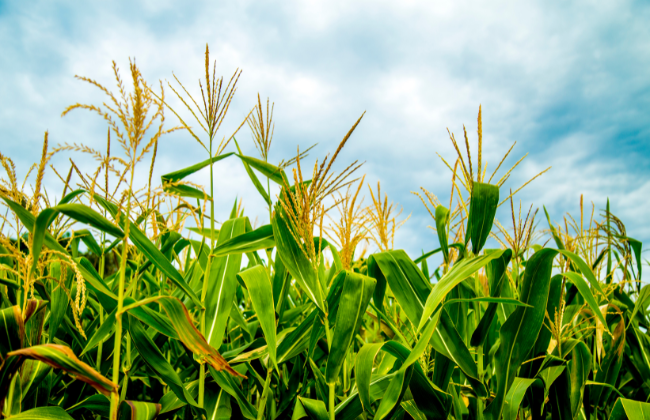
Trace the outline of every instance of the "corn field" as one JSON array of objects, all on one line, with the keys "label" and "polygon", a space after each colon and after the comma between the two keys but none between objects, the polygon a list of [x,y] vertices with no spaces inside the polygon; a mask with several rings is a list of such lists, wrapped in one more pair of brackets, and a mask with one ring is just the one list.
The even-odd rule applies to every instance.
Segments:
[{"label": "corn field", "polygon": [[[394,247],[394,239],[407,219],[380,188],[367,185],[360,162],[345,162],[339,172],[339,154],[364,116],[355,122],[332,154],[317,160],[313,168],[304,166],[309,150],[299,151],[282,162],[268,162],[274,133],[273,106],[260,98],[234,133],[221,133],[241,74],[217,78],[206,46],[205,71],[198,86],[186,86],[178,79],[150,86],[132,61],[125,82],[114,62],[115,89],[79,75],[80,88],[99,89],[107,96],[102,105],[72,104],[62,114],[88,111],[108,123],[105,150],[75,143],[50,146],[46,133],[40,160],[29,170],[33,183],[18,179],[12,159],[1,153],[0,314],[0,417],[15,419],[298,419],[325,420],[382,419],[500,420],[531,419],[650,419],[650,346],[649,323],[650,287],[642,284],[641,242],[628,236],[623,222],[610,211],[610,204],[585,205],[580,196],[580,214],[553,221],[544,209],[524,208],[512,198],[521,189],[505,191],[504,182],[515,179],[520,159],[508,170],[501,168],[512,147],[493,171],[483,160],[482,120],[479,107],[477,141],[465,131],[461,140],[448,133],[456,154],[440,158],[449,172],[448,203],[424,188],[415,192],[431,217],[431,251],[414,256]],[[246,214],[241,201],[226,203],[216,195],[214,169],[223,159],[240,162],[267,206],[269,224],[257,226]],[[176,131],[205,152],[203,161],[153,180],[158,144],[163,135]],[[244,156],[239,145],[249,130],[258,155]],[[84,173],[73,163],[81,157],[98,162],[94,173]],[[48,164],[55,153],[72,158],[70,168],[56,168]],[[187,178],[201,171],[209,174],[210,185],[198,185]],[[61,192],[44,189],[44,175],[61,182]],[[231,208],[228,220],[216,221],[215,209]],[[499,206],[509,216],[502,221],[495,217]]]}]

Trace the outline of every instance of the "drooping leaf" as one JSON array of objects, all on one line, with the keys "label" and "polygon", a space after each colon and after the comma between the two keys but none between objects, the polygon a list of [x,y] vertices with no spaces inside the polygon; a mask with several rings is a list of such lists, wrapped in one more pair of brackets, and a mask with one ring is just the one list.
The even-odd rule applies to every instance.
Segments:
[{"label": "drooping leaf", "polygon": [[146,301],[141,301],[129,306],[124,306],[123,313],[148,303],[155,302],[159,302],[167,314],[181,342],[193,353],[194,353],[201,363],[207,363],[218,371],[225,370],[231,374],[236,376],[240,376],[213,347],[211,347],[203,336],[194,325],[191,317],[187,309],[179,299],[169,296],[160,296],[162,297],[151,298]]},{"label": "drooping leaf", "polygon": [[33,262],[32,271],[35,270],[41,251],[49,225],[53,222],[57,215],[61,213],[77,221],[91,226],[101,231],[111,235],[117,238],[122,238],[124,234],[121,229],[114,225],[104,217],[91,208],[81,204],[64,204],[51,208],[47,208],[42,211],[35,220],[34,227],[32,247]]},{"label": "drooping leaf", "polygon": [[605,319],[600,309],[600,305],[596,301],[587,283],[580,274],[573,272],[566,272],[562,273],[571,283],[577,287],[578,291],[582,296],[585,300],[594,314],[594,315],[598,317],[603,324],[606,325]]},{"label": "drooping leaf", "polygon": [[187,390],[184,383],[156,345],[147,334],[138,320],[130,314],[129,316],[128,329],[132,339],[141,356],[143,361],[167,384],[181,401],[198,407],[198,405],[192,396]]},{"label": "drooping leaf", "polygon": [[110,413],[110,400],[105,396],[101,394],[94,394],[89,397],[70,407],[65,410],[69,413],[73,413],[81,409],[85,409],[89,410],[95,414],[99,415],[103,417],[109,417]]},{"label": "drooping leaf", "polygon": [[161,408],[160,404],[138,401],[131,401],[127,400],[121,402],[120,406],[119,415],[120,420],[154,420],[158,415]]},{"label": "drooping leaf", "polygon": [[8,353],[8,356],[19,356],[40,361],[58,369],[62,369],[75,378],[88,384],[104,395],[109,396],[113,392],[117,392],[117,385],[100,374],[94,369],[77,358],[70,348],[62,345],[54,344],[44,344],[18,350]]},{"label": "drooping leaf", "polygon": [[415,325],[419,323],[421,318],[425,299],[429,294],[431,289],[430,285],[416,265],[402,249],[394,251],[387,251],[371,255],[368,260],[368,274],[377,280],[377,289],[383,290],[379,293],[375,292],[374,297],[374,302],[381,310],[384,294],[387,284],[411,322]]}]

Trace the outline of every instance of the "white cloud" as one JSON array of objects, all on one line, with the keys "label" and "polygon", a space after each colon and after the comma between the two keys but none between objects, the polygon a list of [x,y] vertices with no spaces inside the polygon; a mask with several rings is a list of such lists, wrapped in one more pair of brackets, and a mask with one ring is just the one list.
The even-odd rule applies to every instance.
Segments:
[{"label": "white cloud", "polygon": [[[0,61],[0,150],[16,159],[22,169],[39,157],[43,131],[49,128],[52,142],[77,141],[103,148],[106,131],[100,118],[79,112],[62,119],[59,113],[72,102],[101,103],[104,99],[97,89],[73,79],[74,74],[86,75],[112,87],[110,60],[115,59],[127,78],[128,57],[135,57],[148,80],[172,79],[172,71],[194,92],[203,68],[205,42],[209,42],[219,73],[229,77],[238,66],[244,70],[224,135],[235,128],[253,104],[258,91],[276,103],[276,129],[271,159],[279,160],[319,141],[312,158],[331,152],[364,109],[368,112],[339,159],[340,167],[359,157],[366,161],[367,183],[382,181],[383,189],[413,215],[397,242],[413,252],[436,240],[421,228],[429,222],[418,199],[409,192],[423,186],[448,198],[449,173],[434,152],[453,160],[454,153],[446,134],[446,126],[461,139],[463,122],[475,143],[477,105],[483,104],[485,158],[493,169],[513,141],[518,142],[504,169],[526,152],[531,152],[512,182],[513,187],[551,164],[554,168],[519,194],[524,203],[546,204],[555,219],[566,209],[576,209],[580,193],[601,208],[607,195],[629,226],[631,235],[650,240],[642,211],[648,200],[648,105],[650,47],[648,43],[650,6],[629,1],[612,4],[584,1],[560,3],[446,1],[368,2],[203,2],[183,3],[142,1],[138,3],[89,4],[73,8],[51,2],[11,3],[0,18],[0,42],[5,46]],[[201,148],[179,134],[165,138],[155,176],[203,160]],[[264,206],[237,160],[220,166],[219,179],[228,181],[218,191],[225,197],[244,196],[249,210],[264,216]],[[238,136],[246,153],[255,153],[245,130]],[[94,164],[76,157],[87,171]]]}]

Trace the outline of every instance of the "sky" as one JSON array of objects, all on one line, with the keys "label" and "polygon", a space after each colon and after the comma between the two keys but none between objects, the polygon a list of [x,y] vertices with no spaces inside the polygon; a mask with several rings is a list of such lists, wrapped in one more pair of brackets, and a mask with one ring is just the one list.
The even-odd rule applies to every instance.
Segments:
[{"label": "sky", "polygon": [[[380,181],[383,191],[411,217],[397,234],[395,246],[415,254],[438,247],[435,233],[425,227],[435,224],[413,192],[423,187],[448,202],[451,174],[436,153],[451,161],[456,158],[446,129],[461,139],[465,124],[475,154],[477,114],[482,105],[484,158],[490,174],[509,147],[518,142],[499,173],[529,153],[501,190],[502,197],[545,168],[553,167],[515,196],[525,209],[546,207],[556,223],[568,212],[578,217],[581,193],[588,210],[593,201],[597,214],[610,198],[612,211],[626,223],[628,235],[647,243],[650,239],[650,157],[650,2],[538,1],[517,2],[439,1],[198,1],[176,2],[161,0],[97,2],[0,1],[0,152],[13,159],[22,177],[40,156],[44,132],[48,129],[50,145],[77,142],[103,150],[106,139],[106,125],[98,115],[78,110],[61,119],[64,107],[76,103],[101,104],[106,99],[98,89],[73,77],[87,76],[115,90],[110,62],[115,61],[126,78],[130,59],[135,59],[148,82],[181,80],[196,95],[207,42],[218,73],[228,79],[237,68],[243,70],[232,105],[219,136],[229,136],[256,103],[257,93],[275,103],[275,130],[269,160],[275,163],[317,143],[305,165],[330,154],[361,114],[367,112],[337,160],[337,170],[359,159],[370,186]],[[268,212],[238,160],[226,159],[215,166],[217,218],[226,217],[235,199],[242,197],[247,214],[259,224],[268,223]],[[179,132],[162,137],[154,170],[154,178],[207,159],[204,151],[186,132]],[[53,165],[66,171],[71,157],[84,172],[93,172],[96,164],[86,155],[67,151],[54,156]],[[257,156],[248,128],[236,135],[245,154]],[[61,186],[50,170],[44,184],[58,195]],[[206,186],[209,177],[204,171],[190,179]],[[168,128],[177,124],[173,113],[166,112]],[[496,217],[505,221],[509,214],[503,205]],[[148,168],[137,172],[144,183]],[[547,228],[541,212],[539,229]]]}]

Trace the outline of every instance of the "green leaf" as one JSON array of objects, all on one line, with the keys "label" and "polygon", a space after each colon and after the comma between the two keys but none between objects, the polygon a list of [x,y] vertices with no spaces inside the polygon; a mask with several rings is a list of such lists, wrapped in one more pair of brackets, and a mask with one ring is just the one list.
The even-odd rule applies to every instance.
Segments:
[{"label": "green leaf", "polygon": [[614,406],[610,415],[610,420],[650,420],[650,404],[648,403],[621,398],[618,398]]},{"label": "green leaf", "polygon": [[0,310],[0,318],[2,322],[0,322],[0,357],[4,358],[9,353],[21,349],[23,346],[23,340],[25,335],[23,318],[19,306],[14,306]]},{"label": "green leaf", "polygon": [[[237,285],[236,275],[241,266],[241,253],[213,258],[210,270],[210,276],[204,302],[206,310],[206,324],[205,328],[206,338],[212,347],[219,348],[222,344],[228,318],[231,311]],[[240,237],[245,233],[246,217],[230,219],[223,223],[217,243],[219,245]]]},{"label": "green leaf", "polygon": [[[413,363],[414,372],[409,385],[410,389],[419,409],[429,418],[442,420],[446,419],[450,409],[453,397],[430,382],[419,363]],[[387,341],[382,349],[389,353],[403,363],[409,356],[411,352],[404,346],[394,341]],[[372,383],[371,385],[371,394],[372,392]]]},{"label": "green leaf", "polygon": [[487,420],[496,420],[500,418],[502,411],[506,394],[514,381],[516,372],[534,345],[543,323],[549,292],[552,267],[553,260],[557,254],[557,250],[543,249],[534,253],[527,263],[519,300],[533,307],[517,307],[500,329],[500,345],[496,353],[495,365],[497,390],[495,398],[486,409],[484,413]]},{"label": "green leaf", "polygon": [[[439,313],[440,321],[430,341],[431,346],[438,352],[454,362],[462,371],[470,382],[477,395],[484,397],[488,395],[485,387],[479,379],[478,369],[473,357],[453,323],[446,310],[442,309]],[[434,321],[428,322],[433,323]]]},{"label": "green leaf", "polygon": [[189,197],[199,199],[204,199],[205,195],[203,191],[188,185],[182,185],[172,186],[169,184],[180,180],[206,167],[212,163],[215,163],[234,154],[235,153],[226,153],[185,168],[168,174],[162,175],[161,182],[165,191],[174,193],[184,197]]},{"label": "green leaf", "polygon": [[391,380],[377,409],[374,419],[381,420],[388,418],[402,399],[407,389],[413,373],[413,368],[412,366],[406,369],[399,369]]},{"label": "green leaf", "polygon": [[355,365],[355,371],[356,383],[358,390],[360,400],[365,411],[372,413],[371,406],[372,402],[370,394],[370,386],[375,357],[382,348],[385,343],[368,343],[362,347],[357,355]]},{"label": "green leaf", "polygon": [[305,417],[309,417],[310,420],[328,420],[328,415],[326,407],[323,401],[316,400],[300,397],[296,398],[296,404],[291,420],[298,420]]},{"label": "green leaf", "polygon": [[232,415],[232,411],[231,407],[229,394],[219,387],[214,383],[211,382],[206,384],[205,395],[205,402],[206,418],[210,420],[226,419],[230,419]]},{"label": "green leaf", "polygon": [[561,274],[567,278],[567,279],[577,287],[578,291],[582,296],[594,314],[594,315],[598,317],[605,326],[607,323],[591,291],[588,284],[580,274],[573,272],[566,272]]},{"label": "green leaf", "polygon": [[582,258],[575,254],[567,250],[563,249],[560,249],[557,251],[569,259],[576,266],[594,289],[603,296],[606,296],[594,274],[591,268]]},{"label": "green leaf", "polygon": [[87,409],[94,413],[103,417],[109,417],[110,413],[110,403],[109,399],[105,396],[101,394],[95,394],[72,406],[66,409],[67,413],[72,413],[82,408]]},{"label": "green leaf", "polygon": [[[501,292],[503,288],[503,284],[508,281],[506,271],[512,256],[512,251],[508,248],[500,257],[489,262],[486,268],[486,273],[489,281],[490,291],[490,296],[494,298],[501,296]],[[476,347],[483,344],[488,334],[494,319],[497,313],[498,305],[498,301],[490,304],[480,320],[479,324],[472,335],[470,342],[472,346]]]},{"label": "green leaf", "polygon": [[[377,279],[377,289],[386,289],[386,284],[388,284],[395,297],[411,322],[416,326],[421,318],[425,299],[429,294],[431,289],[430,285],[416,265],[402,249],[394,251],[387,251],[371,255],[368,260],[368,275]],[[381,309],[383,290],[380,297],[376,292],[374,298],[375,304]]]},{"label": "green leaf", "polygon": [[213,235],[215,239],[218,237],[219,233],[219,229],[215,229],[213,232],[210,228],[190,227],[187,229],[192,232],[196,233],[205,238],[210,239]]},{"label": "green leaf", "polygon": [[485,244],[493,225],[494,219],[499,202],[499,186],[476,182],[473,182],[472,186],[470,206],[467,231],[469,239],[471,239],[473,253],[478,254]]},{"label": "green leaf", "polygon": [[414,325],[419,323],[418,330],[421,330],[425,322],[450,291],[461,282],[482,268],[490,262],[501,257],[504,251],[495,251],[485,255],[466,258],[455,264],[449,272],[436,283],[428,297],[424,306],[422,316],[416,320],[412,321]]},{"label": "green leaf", "polygon": [[[363,413],[363,408],[357,391],[351,393],[349,397],[344,400],[336,407],[335,412],[336,420],[353,420]],[[394,373],[383,376],[377,377],[371,381],[370,385],[371,401],[375,401],[381,398],[384,394],[391,380],[395,375]]]},{"label": "green leaf", "polygon": [[[176,410],[188,404],[179,399],[174,391],[170,391],[164,395],[159,402],[161,405],[161,410],[159,414],[163,415],[162,414]],[[198,398],[198,380],[196,380],[188,383],[185,383],[184,387],[189,395],[194,399]]]},{"label": "green leaf", "polygon": [[140,301],[124,307],[122,311],[124,313],[140,306],[154,302],[158,302],[167,314],[180,340],[191,352],[195,354],[201,363],[207,363],[212,367],[218,371],[225,370],[231,374],[236,376],[240,376],[213,347],[211,347],[204,337],[193,324],[192,319],[187,309],[179,299],[169,296],[161,296]]},{"label": "green leaf", "polygon": [[254,267],[243,271],[237,275],[246,285],[248,290],[252,305],[258,318],[268,346],[269,355],[278,372],[277,365],[276,352],[277,348],[276,341],[276,331],[275,306],[273,300],[273,294],[271,282],[264,266],[258,265]]},{"label": "green leaf", "polygon": [[338,276],[344,276],[343,287],[341,292],[329,356],[327,361],[327,365],[325,374],[327,383],[334,383],[338,376],[349,348],[361,324],[362,320],[376,284],[376,280],[372,278],[356,273],[348,271],[341,271]]},{"label": "green leaf", "polygon": [[151,368],[172,390],[182,402],[198,407],[198,405],[192,396],[186,389],[182,380],[169,362],[165,358],[161,351],[147,334],[138,320],[129,314],[128,329],[132,339],[145,364]]},{"label": "green leaf", "polygon": [[277,355],[278,365],[294,357],[303,351],[308,346],[314,322],[318,322],[318,310],[314,309],[297,327],[287,334],[280,344],[278,346]]},{"label": "green leaf", "polygon": [[223,241],[223,243],[219,242],[219,244],[212,252],[212,256],[217,257],[228,256],[226,255],[247,253],[263,249],[271,248],[275,246],[275,242],[272,225],[264,225],[250,232],[237,235],[228,240]]},{"label": "green leaf", "polygon": [[406,401],[403,401],[401,404],[402,408],[415,420],[427,420],[427,417],[419,409],[415,403],[414,400],[410,400]]},{"label": "green leaf", "polygon": [[52,344],[43,344],[21,349],[8,353],[8,356],[20,356],[30,359],[38,360],[55,368],[64,370],[76,379],[87,383],[105,396],[109,396],[113,392],[117,392],[117,385],[100,374],[94,369],[77,358],[70,348],[62,345]]},{"label": "green leaf", "polygon": [[326,312],[323,303],[323,292],[315,270],[309,260],[303,252],[294,238],[289,226],[286,221],[281,215],[284,211],[276,204],[275,211],[272,220],[272,226],[275,239],[278,256],[281,258],[284,265],[307,295],[307,296],[322,312]]},{"label": "green leaf", "polygon": [[572,418],[577,418],[583,405],[584,390],[591,369],[592,357],[588,347],[585,343],[580,342],[571,350],[571,358],[567,366],[570,391],[569,397],[571,406]]},{"label": "green leaf", "polygon": [[44,209],[35,220],[34,227],[32,249],[33,261],[32,268],[32,272],[35,270],[45,238],[47,230],[58,214],[61,213],[77,221],[91,226],[101,231],[109,234],[117,238],[123,238],[124,233],[100,214],[88,207],[80,204],[64,204],[51,208]]},{"label": "green leaf", "polygon": [[264,175],[274,182],[282,187],[288,184],[288,180],[286,175],[283,170],[269,163],[253,157],[246,156],[239,154],[241,155],[237,155],[244,163],[250,166],[259,171]]},{"label": "green leaf", "polygon": [[526,392],[531,385],[537,381],[541,381],[536,378],[529,379],[516,377],[514,380],[508,392],[505,397],[505,407],[503,411],[503,420],[516,420],[518,417],[519,409]]},{"label": "green leaf", "polygon": [[[253,184],[262,197],[269,206],[273,205],[272,204],[271,200],[267,192],[249,165],[246,160],[242,159],[242,162],[247,173]],[[241,155],[241,150],[235,138],[234,141],[239,153],[238,157],[242,156]]]},{"label": "green leaf", "polygon": [[157,417],[161,409],[161,405],[147,402],[126,400],[121,402],[119,412],[119,420],[152,420]]},{"label": "green leaf", "polygon": [[221,388],[235,399],[244,417],[250,420],[256,420],[258,412],[256,408],[247,400],[246,396],[239,385],[232,376],[224,374],[225,373],[217,371],[212,367],[210,365],[209,370],[213,378]]},{"label": "green leaf", "polygon": [[56,406],[51,406],[49,407],[39,407],[28,410],[14,416],[11,416],[11,419],[22,420],[74,420],[63,408]]},{"label": "green leaf", "polygon": [[442,252],[443,252],[444,260],[445,262],[449,263],[449,251],[447,235],[446,229],[447,227],[449,216],[449,210],[440,204],[435,210],[435,215],[436,229]]},{"label": "green leaf", "polygon": [[645,304],[646,300],[650,297],[650,285],[646,285],[640,291],[634,304],[634,308],[630,317],[630,323],[633,321],[640,310],[643,315],[646,309]]},{"label": "green leaf", "polygon": [[[34,227],[36,219],[34,215],[19,204],[6,197],[2,197],[10,209],[14,212],[21,222],[27,229],[30,233],[34,233]],[[48,248],[67,254],[66,250],[62,247],[50,233],[46,231],[44,242]]]},{"label": "green leaf", "polygon": [[[157,268],[175,283],[199,308],[204,308],[200,300],[186,282],[182,276],[164,255],[134,223],[129,223],[129,238],[140,252]],[[111,214],[113,218],[117,218],[117,206],[107,201],[96,193],[94,196],[95,200]],[[120,224],[123,228],[125,224],[124,217],[120,217]]]}]

